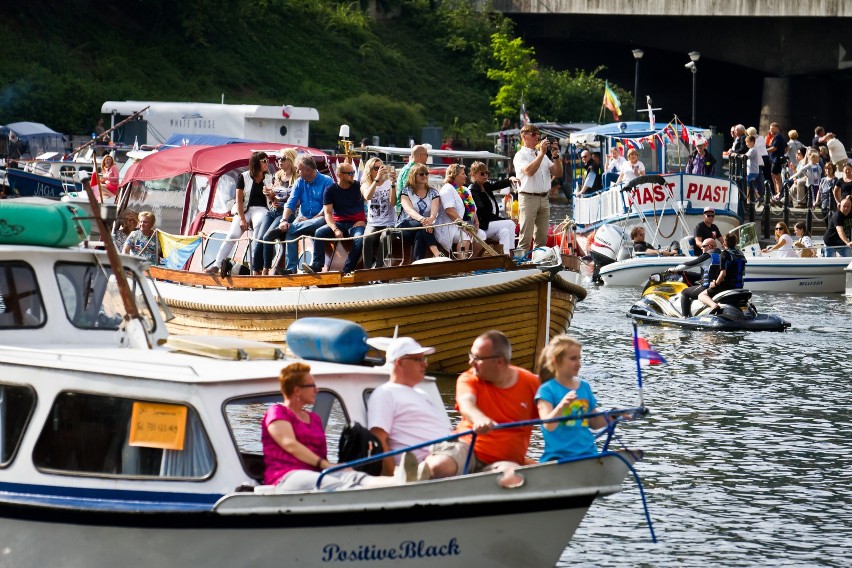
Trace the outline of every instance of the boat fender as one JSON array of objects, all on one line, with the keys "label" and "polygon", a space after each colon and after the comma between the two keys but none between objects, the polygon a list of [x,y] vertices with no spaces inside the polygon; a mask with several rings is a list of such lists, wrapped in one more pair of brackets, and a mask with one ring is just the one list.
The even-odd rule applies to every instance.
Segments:
[{"label": "boat fender", "polygon": [[80,219],[87,214],[78,207],[68,203],[58,202],[47,204],[27,202],[15,200],[3,200],[0,204],[0,244],[31,245],[53,247],[67,247],[76,246],[87,238],[91,230],[91,222],[87,219]]},{"label": "boat fender", "polygon": [[285,341],[289,350],[295,355],[304,359],[349,364],[356,364],[362,362],[369,349],[366,341],[368,336],[365,330],[358,324],[343,319],[320,317],[310,317],[294,321],[287,329]]}]

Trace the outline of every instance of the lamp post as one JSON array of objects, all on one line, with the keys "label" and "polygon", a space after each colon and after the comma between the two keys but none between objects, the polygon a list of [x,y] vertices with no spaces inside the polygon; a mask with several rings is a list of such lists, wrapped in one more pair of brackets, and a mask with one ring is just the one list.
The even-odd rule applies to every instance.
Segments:
[{"label": "lamp post", "polygon": [[633,49],[632,51],[635,61],[635,71],[634,94],[634,120],[636,120],[638,116],[638,111],[637,113],[638,105],[638,87],[639,65],[639,60],[644,56],[644,51],[640,49]]},{"label": "lamp post", "polygon": [[696,119],[696,75],[698,70],[697,63],[700,57],[700,53],[696,51],[692,51],[688,54],[691,60],[689,63],[685,64],[685,67],[691,71],[692,75],[692,125],[694,126],[697,124]]}]

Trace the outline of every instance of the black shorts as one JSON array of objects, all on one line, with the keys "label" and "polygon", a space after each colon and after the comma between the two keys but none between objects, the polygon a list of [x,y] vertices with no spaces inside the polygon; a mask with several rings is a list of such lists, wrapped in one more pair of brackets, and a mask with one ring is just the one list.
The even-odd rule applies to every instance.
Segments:
[{"label": "black shorts", "polygon": [[782,171],[784,166],[781,163],[777,162],[773,162],[771,168],[771,173],[776,175],[780,175]]}]

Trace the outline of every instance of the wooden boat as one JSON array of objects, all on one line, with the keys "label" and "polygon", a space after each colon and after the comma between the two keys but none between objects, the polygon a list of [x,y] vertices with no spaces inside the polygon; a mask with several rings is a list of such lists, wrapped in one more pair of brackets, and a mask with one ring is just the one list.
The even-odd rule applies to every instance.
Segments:
[{"label": "wooden boat", "polygon": [[576,302],[586,296],[578,270],[543,270],[533,265],[519,267],[506,255],[474,259],[361,270],[345,276],[338,272],[284,276],[234,276],[223,278],[203,273],[151,267],[150,274],[156,281],[156,288],[175,317],[166,324],[173,334],[235,335],[246,338],[283,344],[286,330],[295,319],[308,316],[325,316],[342,318],[361,324],[370,335],[391,336],[397,333],[436,347],[437,353],[429,358],[434,372],[458,373],[468,367],[467,353],[476,336],[490,329],[502,329],[513,342],[513,359],[522,366],[534,369],[538,355],[551,336],[564,332],[569,327]]},{"label": "wooden boat", "polygon": [[[167,332],[139,259],[80,248],[36,246],[25,241],[30,227],[9,242],[0,234],[0,383],[0,532],[3,544],[3,565],[44,566],[58,562],[69,568],[143,567],[173,565],[210,566],[285,565],[299,567],[357,561],[370,566],[381,560],[404,566],[510,566],[555,564],[594,499],[617,492],[640,454],[607,450],[593,456],[517,468],[525,483],[501,487],[498,473],[482,473],[378,488],[325,491],[280,492],[263,484],[259,423],[268,406],[280,401],[277,372],[291,360],[275,345],[229,337],[172,338]],[[314,409],[321,417],[334,461],[339,429],[350,420],[365,423],[369,393],[389,378],[385,367],[311,361],[312,371],[319,391]],[[0,219],[4,226],[24,226],[22,214],[0,202]],[[421,383],[428,395],[441,401],[434,380]],[[340,338],[327,336],[316,338],[340,349]],[[72,225],[68,234],[86,238]]]}]

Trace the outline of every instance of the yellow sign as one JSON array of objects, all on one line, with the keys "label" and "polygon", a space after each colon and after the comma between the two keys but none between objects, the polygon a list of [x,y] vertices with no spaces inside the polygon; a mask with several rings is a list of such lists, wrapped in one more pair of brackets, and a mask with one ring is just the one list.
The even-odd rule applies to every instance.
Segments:
[{"label": "yellow sign", "polygon": [[183,450],[185,438],[188,407],[178,405],[162,404],[137,401],[133,403],[129,441],[130,446],[166,449],[173,450]]}]

